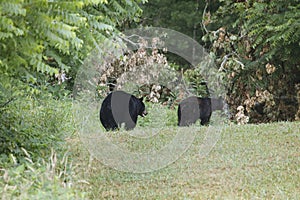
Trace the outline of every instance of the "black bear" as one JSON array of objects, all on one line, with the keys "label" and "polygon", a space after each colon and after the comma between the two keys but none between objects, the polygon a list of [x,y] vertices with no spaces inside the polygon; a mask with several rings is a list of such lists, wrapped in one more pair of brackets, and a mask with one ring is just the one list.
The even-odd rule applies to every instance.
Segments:
[{"label": "black bear", "polygon": [[201,125],[207,125],[209,122],[212,112],[211,103],[211,99],[207,97],[203,98],[193,96],[185,99],[179,104],[178,109],[178,126],[188,126],[195,123],[199,118],[201,121]]},{"label": "black bear", "polygon": [[[195,123],[199,118],[201,121],[201,125],[208,125],[212,112],[212,107],[211,98],[207,97],[202,97],[204,98],[193,96],[192,96],[185,99],[181,102],[180,103],[178,107],[178,126],[188,126]],[[209,96],[209,92],[206,83],[201,83],[202,86],[203,84],[206,88],[207,95]]]},{"label": "black bear", "polygon": [[120,128],[123,123],[126,130],[130,130],[135,128],[137,121],[138,115],[144,117],[147,113],[145,108],[145,104],[143,102],[143,98],[138,98],[134,96],[123,91],[113,91],[103,100],[100,111],[100,120],[102,124],[106,130],[114,130]]}]

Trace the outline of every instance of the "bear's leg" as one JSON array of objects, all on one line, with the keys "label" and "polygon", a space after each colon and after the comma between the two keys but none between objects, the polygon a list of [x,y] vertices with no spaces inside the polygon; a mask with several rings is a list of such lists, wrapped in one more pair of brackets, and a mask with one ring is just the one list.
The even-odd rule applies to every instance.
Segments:
[{"label": "bear's leg", "polygon": [[210,117],[201,117],[200,119],[201,121],[201,125],[209,125],[209,123]]},{"label": "bear's leg", "polygon": [[112,130],[116,130],[118,127],[117,123],[115,122],[113,118],[111,119],[107,119],[109,118],[105,119],[101,118],[101,121],[104,127],[107,131]]},{"label": "bear's leg", "polygon": [[179,104],[177,113],[178,115],[178,126],[181,126],[181,107]]}]

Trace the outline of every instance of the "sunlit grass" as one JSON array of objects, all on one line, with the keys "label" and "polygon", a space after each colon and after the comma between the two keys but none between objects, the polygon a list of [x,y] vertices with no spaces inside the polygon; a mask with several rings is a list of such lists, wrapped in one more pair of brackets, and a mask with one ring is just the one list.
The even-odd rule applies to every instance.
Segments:
[{"label": "sunlit grass", "polygon": [[[223,125],[221,138],[209,154],[203,158],[199,158],[199,148],[203,141],[207,127],[199,127],[195,126],[185,129],[185,131],[194,131],[196,135],[194,142],[187,152],[172,164],[157,171],[141,174],[122,172],[112,169],[104,165],[99,161],[90,157],[84,146],[78,141],[73,147],[78,156],[75,162],[78,164],[77,171],[79,177],[87,181],[77,185],[79,189],[86,191],[91,199],[205,199],[210,198],[217,199],[230,198],[289,199],[300,199],[300,142],[299,123],[283,123],[238,126],[234,125]],[[120,137],[119,143],[132,151],[159,148],[171,140],[177,127],[168,127],[157,135],[158,142],[146,142],[139,138],[135,139],[129,134],[123,134],[116,132],[112,138],[117,142]]]}]

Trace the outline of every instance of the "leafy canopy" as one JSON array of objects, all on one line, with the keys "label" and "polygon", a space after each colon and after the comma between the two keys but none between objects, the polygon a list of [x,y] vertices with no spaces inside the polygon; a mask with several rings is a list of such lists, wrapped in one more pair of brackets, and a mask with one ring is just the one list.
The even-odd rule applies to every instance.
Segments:
[{"label": "leafy canopy", "polygon": [[35,83],[39,74],[53,75],[63,71],[67,72],[73,69],[75,74],[78,67],[93,48],[98,43],[118,32],[117,27],[121,25],[126,20],[137,20],[137,16],[142,12],[137,4],[144,0],[115,0],[111,1],[103,0],[76,0],[70,1],[26,0],[18,0],[8,1],[0,0],[0,73],[25,81]]}]

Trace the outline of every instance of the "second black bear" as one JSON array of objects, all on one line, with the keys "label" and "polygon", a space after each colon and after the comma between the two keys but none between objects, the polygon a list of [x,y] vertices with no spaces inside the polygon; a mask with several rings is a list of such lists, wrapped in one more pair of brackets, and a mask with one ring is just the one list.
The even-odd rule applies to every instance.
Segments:
[{"label": "second black bear", "polygon": [[123,123],[124,127],[127,131],[135,128],[137,121],[138,115],[144,117],[147,113],[143,102],[143,98],[138,98],[132,95],[122,91],[115,91],[111,93],[103,100],[100,111],[100,120],[102,124],[106,130],[114,130],[120,128]]},{"label": "second black bear", "polygon": [[188,126],[195,123],[199,118],[201,121],[201,125],[208,125],[212,112],[212,104],[208,88],[206,83],[202,81],[201,85],[205,87],[207,97],[200,97],[192,96],[185,99],[181,102],[180,103],[178,107],[178,126]]},{"label": "second black bear", "polygon": [[211,103],[211,99],[207,97],[203,98],[193,96],[185,99],[179,104],[178,109],[178,126],[188,126],[195,123],[199,118],[201,121],[201,125],[208,125],[212,112]]}]

